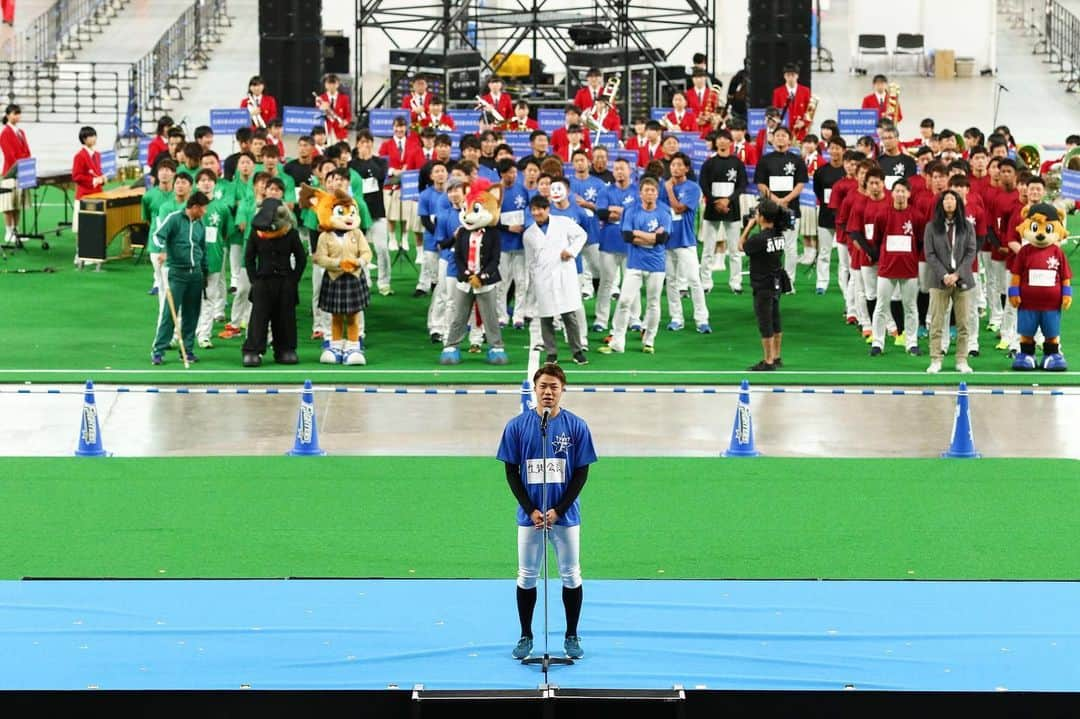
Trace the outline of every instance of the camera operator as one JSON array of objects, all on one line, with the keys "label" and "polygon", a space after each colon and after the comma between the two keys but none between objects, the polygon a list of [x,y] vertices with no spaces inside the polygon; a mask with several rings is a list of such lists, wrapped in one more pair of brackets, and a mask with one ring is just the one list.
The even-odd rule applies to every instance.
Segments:
[{"label": "camera operator", "polygon": [[[740,249],[749,257],[751,286],[753,291],[754,309],[761,337],[764,359],[748,369],[752,371],[772,371],[782,366],[780,354],[782,337],[779,301],[781,294],[790,290],[791,282],[782,266],[782,256],[785,248],[784,233],[790,223],[790,216],[786,208],[766,197],[758,203],[756,215],[747,222],[740,236]],[[759,228],[759,232],[751,237],[750,232],[755,225]]]},{"label": "camera operator", "polygon": [[963,201],[956,191],[949,189],[940,194],[935,207],[933,218],[926,226],[924,248],[930,276],[930,341],[931,363],[927,369],[927,373],[937,373],[941,370],[943,353],[940,341],[949,321],[949,304],[951,299],[958,327],[958,338],[956,348],[956,370],[961,373],[972,373],[968,359],[968,336],[971,329],[969,303],[976,301],[970,291],[976,286],[972,269],[976,251],[975,228],[967,221]]}]

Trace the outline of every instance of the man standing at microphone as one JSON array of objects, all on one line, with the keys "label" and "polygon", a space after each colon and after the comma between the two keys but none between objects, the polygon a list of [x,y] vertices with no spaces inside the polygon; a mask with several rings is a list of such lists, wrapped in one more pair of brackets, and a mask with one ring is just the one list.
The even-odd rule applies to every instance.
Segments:
[{"label": "man standing at microphone", "polygon": [[[536,585],[542,562],[546,562],[545,527],[553,545],[563,586],[562,595],[566,618],[564,649],[568,658],[578,659],[584,656],[577,630],[583,599],[582,583],[579,559],[580,519],[578,497],[586,481],[590,464],[597,461],[590,431],[585,420],[559,406],[566,384],[565,372],[557,365],[548,363],[538,369],[532,379],[537,403],[534,411],[524,412],[511,419],[504,430],[496,457],[504,463],[508,484],[517,501],[518,551],[517,605],[522,635],[512,653],[514,659],[525,659],[531,654],[533,646],[532,620],[537,598]],[[542,446],[547,437],[548,447]]]}]

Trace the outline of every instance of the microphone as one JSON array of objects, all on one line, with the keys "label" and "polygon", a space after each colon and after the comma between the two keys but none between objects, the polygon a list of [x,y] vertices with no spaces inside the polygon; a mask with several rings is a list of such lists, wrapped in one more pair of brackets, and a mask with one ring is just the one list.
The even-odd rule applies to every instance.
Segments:
[{"label": "microphone", "polygon": [[540,428],[542,432],[546,431],[551,413],[550,409],[545,408],[543,411]]}]

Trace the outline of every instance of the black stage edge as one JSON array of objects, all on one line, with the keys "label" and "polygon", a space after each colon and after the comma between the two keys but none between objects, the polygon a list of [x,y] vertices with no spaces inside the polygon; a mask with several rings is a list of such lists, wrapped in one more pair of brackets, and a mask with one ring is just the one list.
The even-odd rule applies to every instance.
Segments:
[{"label": "black stage edge", "polygon": [[380,691],[265,691],[251,690],[219,691],[143,691],[0,692],[0,709],[7,717],[70,716],[74,710],[112,717],[198,715],[199,719],[242,717],[310,717],[349,716],[410,719],[414,717],[510,717],[514,719],[587,718],[685,717],[691,719],[727,716],[747,717],[852,718],[925,715],[932,711],[990,719],[1001,717],[1076,717],[1080,698],[1077,694],[993,692],[959,693],[876,692],[855,689],[847,691],[685,691],[685,701],[677,702],[629,698],[637,691],[603,690],[558,690],[555,698],[541,699],[542,691],[453,692],[454,701],[415,702],[411,688]]}]

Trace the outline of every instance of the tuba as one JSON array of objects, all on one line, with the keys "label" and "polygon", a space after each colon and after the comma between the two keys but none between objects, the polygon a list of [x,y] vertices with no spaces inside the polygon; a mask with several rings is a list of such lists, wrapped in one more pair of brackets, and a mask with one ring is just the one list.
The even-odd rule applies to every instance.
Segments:
[{"label": "tuba", "polygon": [[1017,153],[1017,157],[1022,161],[1029,171],[1036,173],[1040,172],[1041,164],[1041,154],[1038,146],[1031,144],[1027,144],[1018,148]]},{"label": "tuba", "polygon": [[894,82],[888,84],[885,99],[885,107],[883,117],[891,121],[895,126],[897,119],[899,112],[899,107],[900,85]]}]

